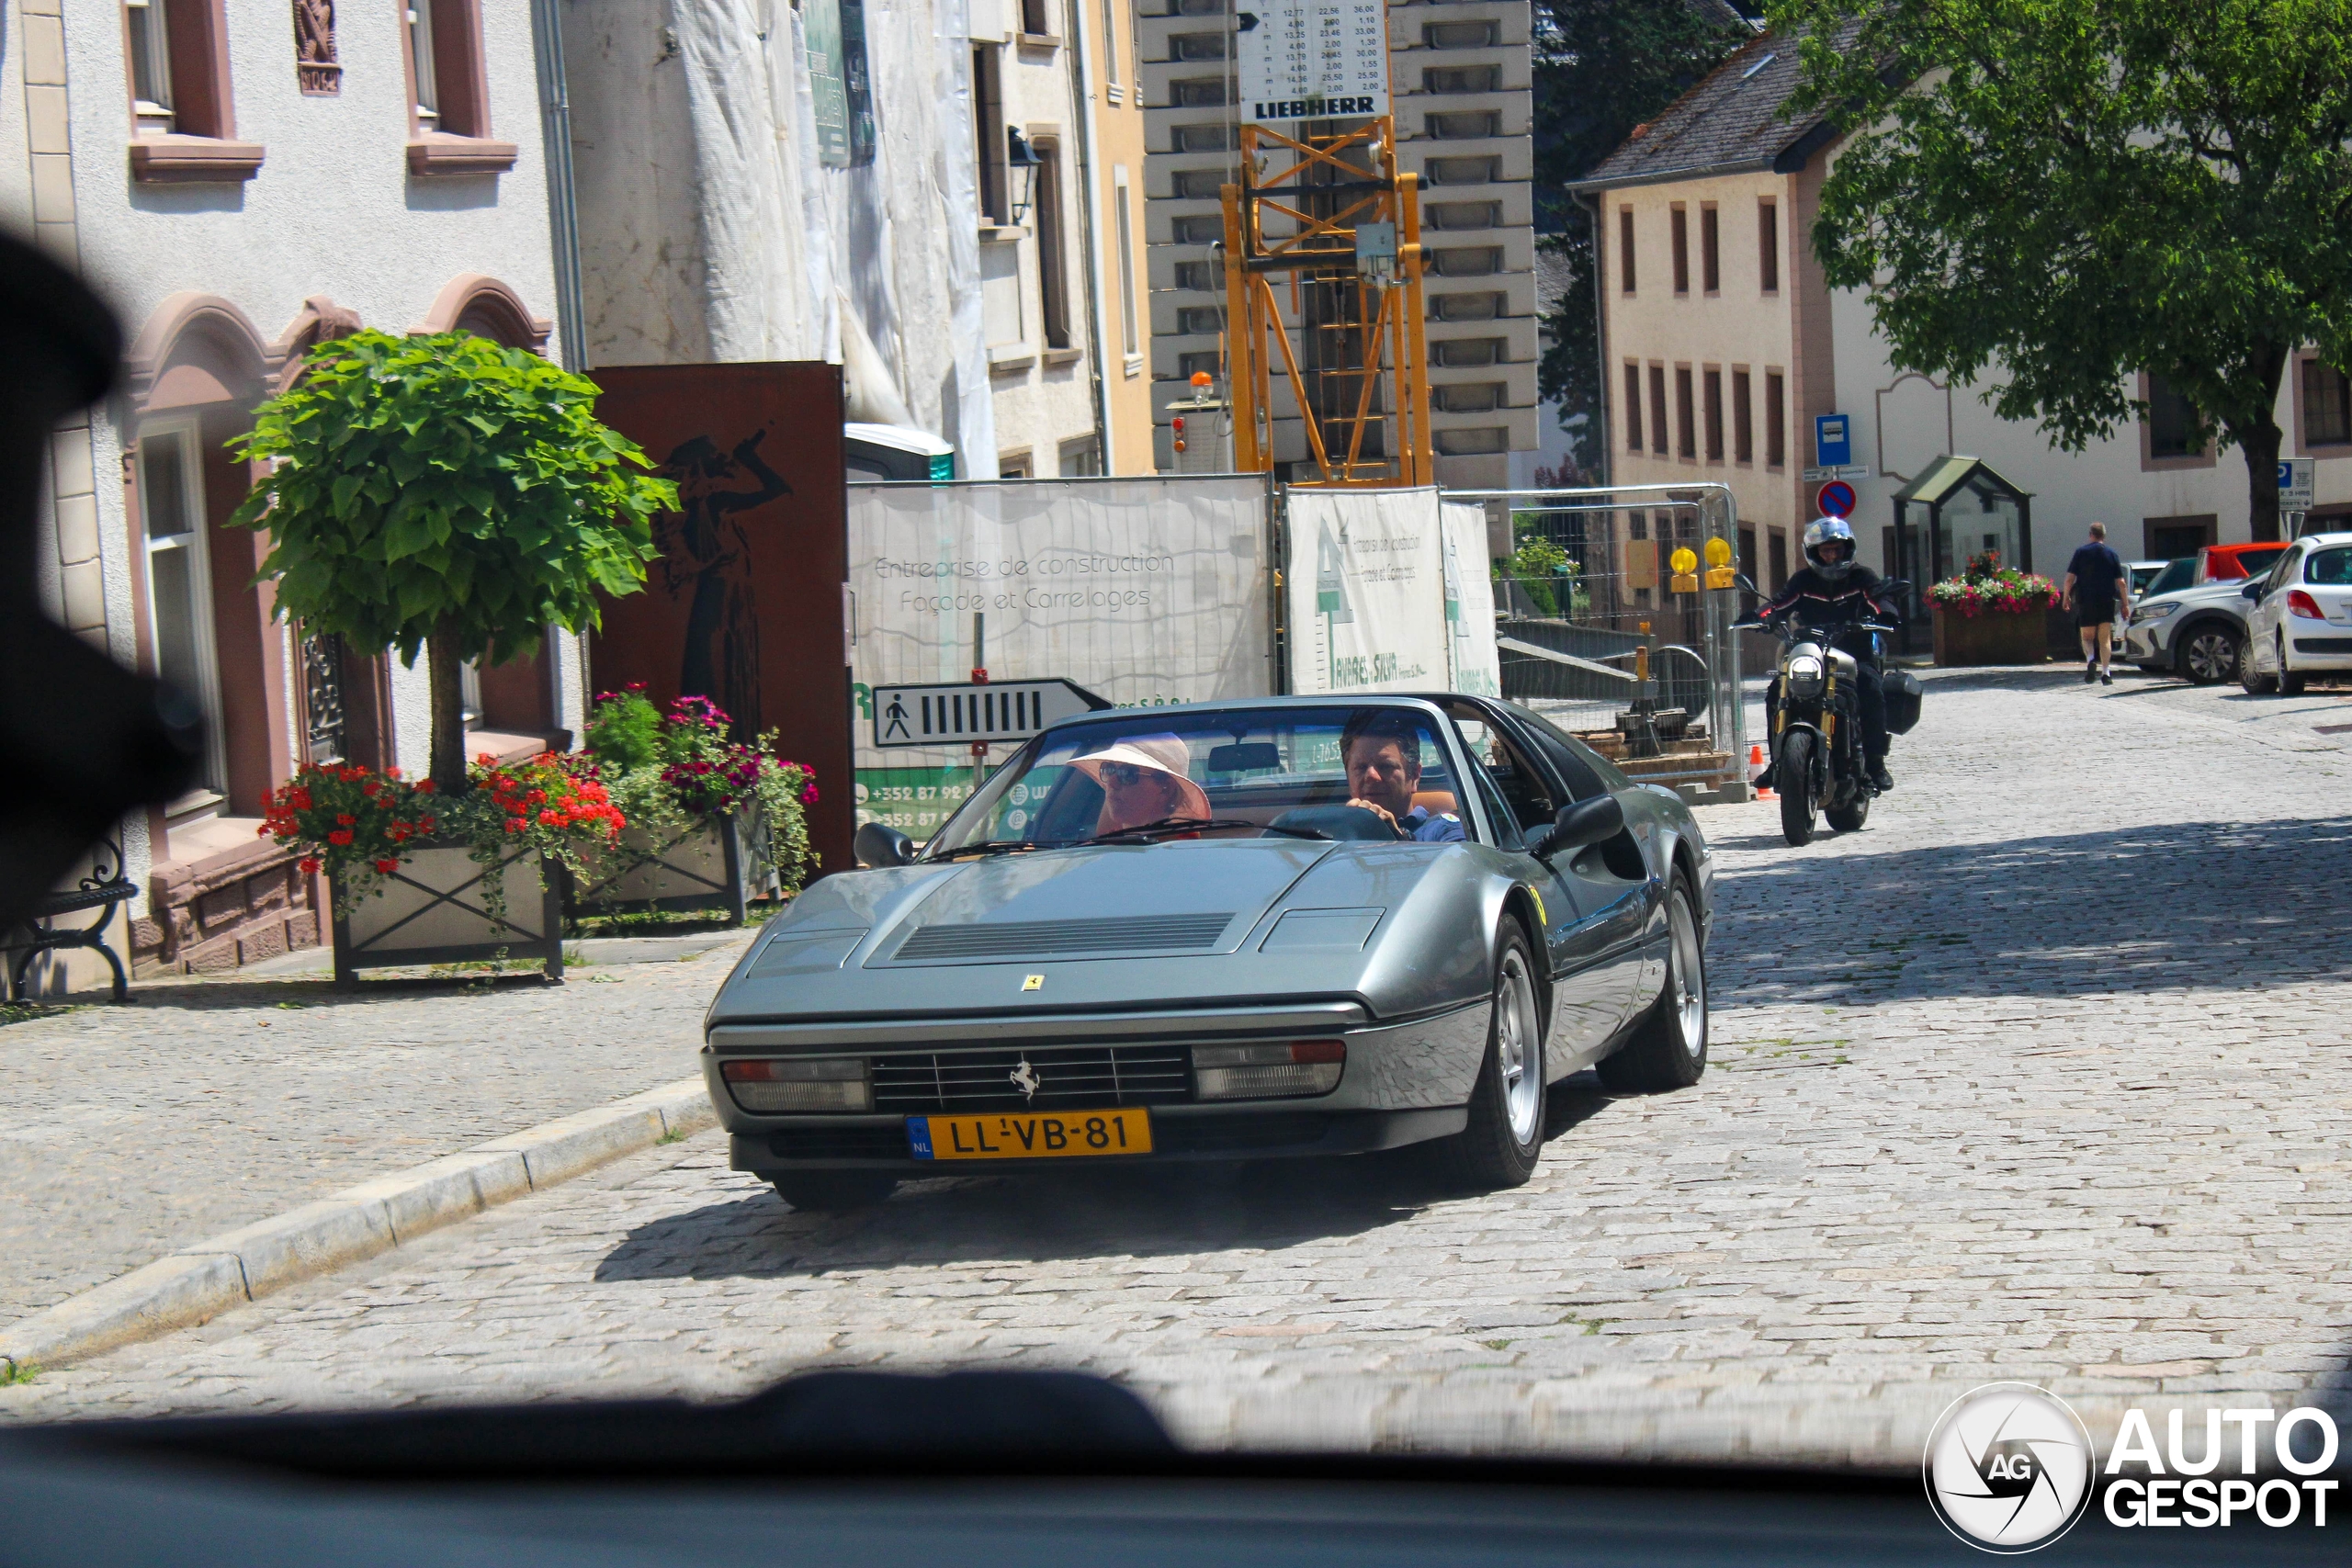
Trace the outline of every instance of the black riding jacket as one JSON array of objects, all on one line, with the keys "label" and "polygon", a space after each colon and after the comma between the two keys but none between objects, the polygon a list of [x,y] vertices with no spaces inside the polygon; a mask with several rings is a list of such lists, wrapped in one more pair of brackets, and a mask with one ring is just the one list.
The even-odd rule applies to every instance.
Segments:
[{"label": "black riding jacket", "polygon": [[1881,612],[1878,591],[1883,581],[1868,568],[1858,564],[1834,581],[1824,577],[1810,565],[1794,573],[1776,597],[1758,610],[1758,618],[1770,622],[1792,615],[1802,625],[1840,628]]}]

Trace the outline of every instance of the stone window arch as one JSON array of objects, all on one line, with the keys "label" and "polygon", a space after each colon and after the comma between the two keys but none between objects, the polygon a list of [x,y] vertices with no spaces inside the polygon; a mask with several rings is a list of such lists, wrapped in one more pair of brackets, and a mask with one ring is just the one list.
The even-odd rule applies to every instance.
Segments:
[{"label": "stone window arch", "polygon": [[424,321],[413,330],[413,336],[464,329],[509,346],[543,354],[553,327],[553,320],[535,314],[518,291],[502,280],[487,275],[467,273],[448,281],[436,296]]}]

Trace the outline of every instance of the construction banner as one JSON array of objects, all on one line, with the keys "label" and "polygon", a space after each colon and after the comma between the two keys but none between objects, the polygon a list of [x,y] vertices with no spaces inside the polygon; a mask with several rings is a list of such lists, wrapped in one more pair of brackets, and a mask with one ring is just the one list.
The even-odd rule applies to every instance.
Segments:
[{"label": "construction banner", "polygon": [[1500,697],[1500,652],[1497,641],[1493,582],[1484,505],[1448,502],[1442,506],[1444,604],[1452,690],[1467,694]]},{"label": "construction banner", "polygon": [[849,626],[856,734],[856,814],[924,839],[974,787],[976,762],[967,746],[878,749],[871,697],[874,687],[968,682],[979,667],[994,681],[1068,680],[1118,706],[1148,706],[1275,692],[1268,533],[1270,485],[1263,476],[1221,476],[849,486]]},{"label": "construction banner", "polygon": [[[1292,691],[1300,694],[1437,689],[1448,684],[1452,672],[1438,491],[1431,489],[1335,491],[1291,490],[1286,500],[1288,647]],[[1490,607],[1486,641],[1492,648]]]}]

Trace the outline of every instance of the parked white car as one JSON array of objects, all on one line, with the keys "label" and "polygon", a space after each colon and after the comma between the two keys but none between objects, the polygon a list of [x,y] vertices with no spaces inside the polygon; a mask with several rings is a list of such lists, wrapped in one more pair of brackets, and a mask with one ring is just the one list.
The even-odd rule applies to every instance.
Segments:
[{"label": "parked white car", "polygon": [[2248,694],[2301,693],[2311,676],[2352,676],[2352,532],[2309,535],[2296,541],[2266,574],[2249,580],[2242,590],[2249,604],[2245,637],[2240,655],[2240,681]]}]

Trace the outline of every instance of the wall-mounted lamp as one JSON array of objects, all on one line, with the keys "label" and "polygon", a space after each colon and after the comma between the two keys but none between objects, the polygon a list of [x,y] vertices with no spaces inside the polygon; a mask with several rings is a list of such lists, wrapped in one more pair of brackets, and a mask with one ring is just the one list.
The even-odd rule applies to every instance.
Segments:
[{"label": "wall-mounted lamp", "polygon": [[1012,178],[1012,204],[1010,221],[1019,225],[1034,204],[1037,172],[1045,163],[1018,128],[1008,127],[1008,169]]}]

